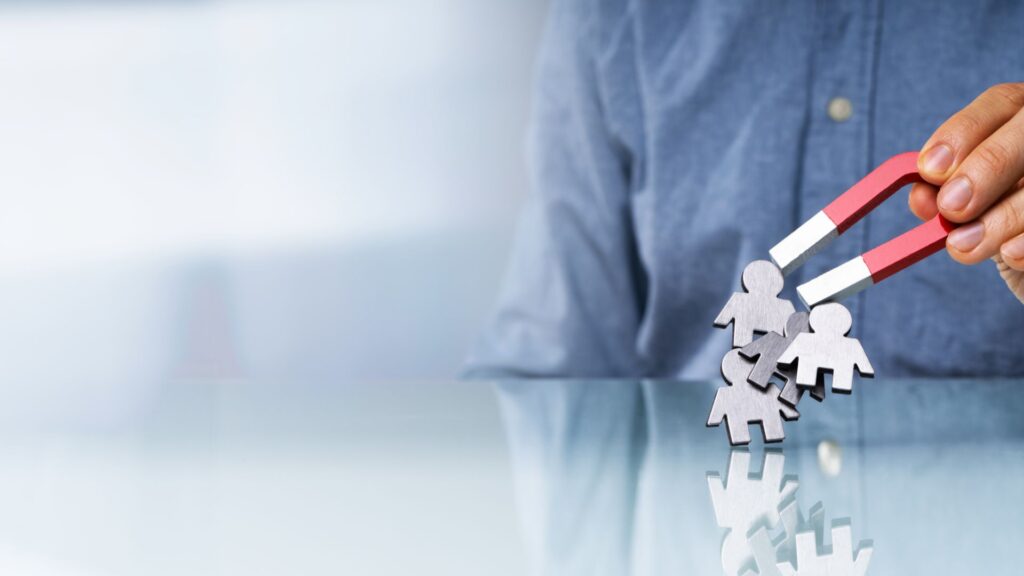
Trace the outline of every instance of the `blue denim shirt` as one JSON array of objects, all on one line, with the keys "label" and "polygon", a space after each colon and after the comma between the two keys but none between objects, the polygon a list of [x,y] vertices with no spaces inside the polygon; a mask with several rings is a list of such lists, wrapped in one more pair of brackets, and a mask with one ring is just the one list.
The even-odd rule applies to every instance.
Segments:
[{"label": "blue denim shirt", "polygon": [[[555,0],[539,61],[530,151],[534,192],[524,215],[498,311],[469,360],[470,373],[511,375],[712,377],[717,373],[731,334],[711,327],[714,317],[738,285],[742,268],[751,260],[767,258],[768,249],[887,157],[919,147],[938,125],[992,84],[1024,80],[1024,4],[1007,2],[860,1],[856,2],[728,0],[646,2]],[[879,376],[1024,375],[1024,308],[1008,290],[991,262],[966,268],[940,253],[846,301],[854,317],[853,335],[860,338]],[[892,198],[788,278],[784,295],[793,298],[793,287],[918,224],[905,205],[905,190]],[[852,102],[852,115],[843,122],[827,112],[836,97]]]}]

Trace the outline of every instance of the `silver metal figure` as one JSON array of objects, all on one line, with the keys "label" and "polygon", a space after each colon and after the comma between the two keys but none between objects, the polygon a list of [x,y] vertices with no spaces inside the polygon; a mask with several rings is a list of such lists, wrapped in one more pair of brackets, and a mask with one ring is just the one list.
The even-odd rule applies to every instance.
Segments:
[{"label": "silver metal figure", "polygon": [[811,397],[818,402],[822,402],[825,397],[825,383],[823,375],[819,375],[818,381],[814,387],[808,388],[801,387],[797,384],[796,377],[797,369],[795,365],[790,366],[779,366],[777,374],[786,382],[779,396],[779,399],[790,406],[797,407],[805,392],[809,392]]},{"label": "silver metal figure", "polygon": [[781,364],[787,365],[797,361],[797,385],[805,387],[815,387],[818,383],[819,370],[832,372],[832,391],[840,393],[848,393],[852,392],[853,373],[855,369],[864,377],[873,377],[874,371],[858,339],[846,337],[852,327],[852,318],[849,312],[843,305],[836,303],[828,303],[817,306],[811,310],[809,321],[811,332],[800,333],[777,361]]},{"label": "silver metal figure", "polygon": [[742,275],[742,285],[745,292],[737,292],[732,295],[714,322],[715,327],[726,328],[731,322],[733,326],[733,347],[743,347],[751,342],[755,333],[765,334],[771,332],[782,333],[787,319],[796,311],[790,301],[777,297],[784,285],[783,274],[773,263],[759,259],[747,265]]},{"label": "silver metal figure", "polygon": [[746,381],[754,363],[743,358],[739,349],[732,349],[723,359],[721,368],[723,376],[728,385],[718,388],[707,423],[708,427],[718,426],[724,418],[726,421],[729,440],[731,445],[746,444],[750,443],[749,423],[760,423],[765,443],[782,441],[784,439],[783,420],[791,421],[799,417],[797,410],[779,400],[780,390],[774,385],[770,385],[762,391]]},{"label": "silver metal figure", "polygon": [[783,333],[770,332],[756,339],[741,349],[741,355],[750,360],[756,360],[754,367],[748,376],[747,380],[762,390],[767,386],[772,376],[778,372],[778,360],[799,334],[809,330],[808,314],[804,312],[796,312],[787,319]]},{"label": "silver metal figure", "polygon": [[[763,389],[775,375],[785,383],[779,398],[790,406],[797,407],[805,390],[796,384],[797,371],[795,363],[791,365],[779,365],[778,359],[795,339],[798,334],[809,330],[808,312],[796,312],[788,318],[783,337],[773,331],[760,337],[741,349],[741,354],[746,358],[757,361],[748,378],[749,382]],[[825,398],[824,377],[819,377],[817,384],[809,390],[812,397],[820,403]]]}]

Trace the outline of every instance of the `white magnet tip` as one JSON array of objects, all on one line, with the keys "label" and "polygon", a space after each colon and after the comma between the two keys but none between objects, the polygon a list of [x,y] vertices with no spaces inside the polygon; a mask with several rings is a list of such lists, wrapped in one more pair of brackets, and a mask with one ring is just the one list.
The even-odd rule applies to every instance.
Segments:
[{"label": "white magnet tip", "polygon": [[838,230],[836,226],[824,212],[818,212],[769,250],[769,254],[773,262],[787,275],[800,266],[808,259],[822,249],[833,239],[838,236]]},{"label": "white magnet tip", "polygon": [[838,302],[865,289],[873,284],[871,273],[862,257],[859,256],[801,285],[797,289],[798,296],[806,307],[810,308],[824,302]]}]

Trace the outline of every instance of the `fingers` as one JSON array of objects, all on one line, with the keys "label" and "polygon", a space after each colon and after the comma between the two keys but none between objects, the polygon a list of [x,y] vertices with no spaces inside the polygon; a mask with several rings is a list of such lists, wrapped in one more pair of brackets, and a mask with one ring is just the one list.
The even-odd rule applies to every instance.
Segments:
[{"label": "fingers", "polygon": [[954,259],[965,264],[973,264],[994,257],[1015,270],[1024,271],[1024,83],[995,85],[944,123],[926,143],[918,160],[919,172],[926,182],[941,186],[936,193],[935,185],[919,184],[912,189],[908,202],[913,213],[923,219],[930,219],[938,212],[951,221],[964,224],[949,234],[946,248]]},{"label": "fingers", "polygon": [[952,222],[968,222],[978,217],[990,207],[1024,175],[1024,84],[1004,84],[989,89],[963,110],[952,117],[930,138],[926,149],[919,159],[919,169],[926,170],[921,175],[928,181],[943,182],[937,199],[939,211]]},{"label": "fingers", "polygon": [[938,197],[938,206],[941,213],[953,222],[965,222],[975,219],[992,206],[1024,176],[1024,112],[1020,112],[970,153],[953,175],[941,188]]},{"label": "fingers", "polygon": [[924,221],[929,220],[938,213],[938,209],[936,200],[938,189],[937,187],[927,183],[916,183],[913,186],[908,197],[908,202],[910,209],[915,216]]},{"label": "fingers", "polygon": [[929,182],[939,185],[944,184],[973,150],[1019,112],[1024,105],[1024,84],[1001,84],[988,89],[965,108],[951,117],[939,127],[923,146],[918,165],[921,176]]},{"label": "fingers", "polygon": [[1000,256],[1003,262],[1012,269],[1019,271],[1024,271],[1024,232],[1012,238],[1003,244],[1000,249]]},{"label": "fingers", "polygon": [[1007,195],[975,221],[964,225],[951,232],[947,239],[947,250],[954,259],[965,264],[973,264],[1000,254],[1007,265],[1024,270],[1024,241],[1019,237],[1024,236],[1024,189],[1018,189],[1014,193]]}]

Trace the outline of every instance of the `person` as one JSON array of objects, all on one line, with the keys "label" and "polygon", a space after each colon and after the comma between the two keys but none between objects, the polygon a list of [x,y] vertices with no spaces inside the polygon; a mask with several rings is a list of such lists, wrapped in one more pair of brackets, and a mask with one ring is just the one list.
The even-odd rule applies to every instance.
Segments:
[{"label": "person", "polygon": [[788,277],[783,295],[796,302],[792,288],[881,243],[939,212],[961,226],[949,235],[946,250],[845,301],[853,316],[853,328],[880,376],[1018,376],[1024,373],[1024,347],[1015,335],[1024,318],[1024,158],[1024,82],[1023,2],[810,2],[554,0],[540,51],[530,144],[533,192],[522,219],[498,310],[467,361],[470,375],[710,378],[716,376],[722,355],[730,346],[728,331],[712,329],[712,321],[735,290],[745,264],[766,257],[769,248],[884,160],[904,151],[920,150],[919,169],[926,182],[909,190],[910,211],[895,196]]}]

